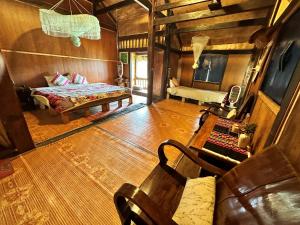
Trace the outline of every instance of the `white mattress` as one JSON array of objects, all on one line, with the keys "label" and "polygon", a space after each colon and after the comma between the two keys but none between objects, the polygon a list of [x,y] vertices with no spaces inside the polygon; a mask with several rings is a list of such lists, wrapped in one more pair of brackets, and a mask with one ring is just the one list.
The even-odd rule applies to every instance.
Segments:
[{"label": "white mattress", "polygon": [[168,88],[167,91],[169,94],[186,98],[188,98],[196,100],[203,102],[215,102],[222,103],[222,102],[225,97],[227,93],[227,92],[218,91],[206,90],[188,87],[180,86],[178,87],[176,87]]}]

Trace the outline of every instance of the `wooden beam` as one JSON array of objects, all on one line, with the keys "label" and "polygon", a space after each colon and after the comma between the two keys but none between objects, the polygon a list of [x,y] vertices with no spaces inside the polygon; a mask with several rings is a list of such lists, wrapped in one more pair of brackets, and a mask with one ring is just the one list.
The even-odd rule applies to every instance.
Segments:
[{"label": "wooden beam", "polygon": [[254,19],[246,20],[231,22],[221,23],[209,25],[202,25],[191,27],[181,28],[176,30],[175,32],[176,34],[183,33],[197,32],[199,31],[214,30],[223,29],[241,27],[254,26],[265,25],[267,21],[266,20],[265,18],[261,18],[259,19]]},{"label": "wooden beam", "polygon": [[134,1],[148,11],[152,10],[152,5],[151,1],[147,0],[134,0]]},{"label": "wooden beam", "polygon": [[161,25],[165,24],[182,22],[206,18],[235,14],[240,13],[244,11],[247,11],[259,9],[266,8],[270,7],[274,5],[274,1],[272,0],[263,0],[265,1],[257,0],[252,0],[245,3],[239,5],[235,5],[227,6],[222,9],[213,11],[207,10],[205,10],[193,12],[183,14],[179,14],[162,18],[158,18],[154,21],[154,25]]},{"label": "wooden beam", "polygon": [[[165,98],[166,97],[168,78],[169,80],[169,72],[170,58],[171,40],[171,24],[167,24],[166,26],[165,45],[166,46],[165,50],[163,54],[163,66],[161,82],[161,89],[160,96],[161,98]],[[171,10],[168,10],[167,14],[168,16],[172,14]]]},{"label": "wooden beam", "polygon": [[182,1],[171,2],[173,3],[168,3],[161,5],[155,7],[155,11],[161,11],[175,8],[191,5],[205,2],[209,2],[211,0],[180,0]]},{"label": "wooden beam", "polygon": [[153,100],[153,86],[154,66],[154,55],[155,35],[154,16],[154,10],[155,0],[153,0],[151,8],[149,11],[148,31],[148,76],[147,98],[147,105],[151,105]]},{"label": "wooden beam", "polygon": [[[254,50],[248,50],[240,49],[242,50],[236,49],[238,50],[203,50],[202,54],[226,54],[224,55],[229,54],[253,54],[254,52]],[[182,51],[182,54],[193,54],[193,51]]]},{"label": "wooden beam", "polygon": [[[108,16],[115,25],[117,24],[117,22],[113,15],[112,16],[111,12],[108,12],[107,14]],[[102,7],[106,7],[105,3],[102,1],[100,1],[100,3]]]},{"label": "wooden beam", "polygon": [[95,11],[95,15],[99,15],[104,14],[117,9],[127,6],[136,2],[133,0],[125,0],[123,1],[122,1],[112,5],[104,7]]}]

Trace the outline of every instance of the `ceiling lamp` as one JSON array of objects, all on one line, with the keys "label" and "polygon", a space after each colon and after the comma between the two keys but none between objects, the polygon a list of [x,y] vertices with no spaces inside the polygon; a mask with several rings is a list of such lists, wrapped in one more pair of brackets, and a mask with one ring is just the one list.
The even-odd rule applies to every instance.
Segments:
[{"label": "ceiling lamp", "polygon": [[64,15],[53,11],[65,0],[61,0],[56,4],[49,10],[45,9],[40,9],[40,18],[42,29],[44,33],[51,36],[58,37],[70,38],[74,46],[79,47],[81,46],[80,38],[84,38],[92,40],[98,40],[101,38],[100,31],[100,26],[98,18],[94,16],[88,14],[79,14],[73,15],[72,10],[71,1],[72,1],[80,12],[81,13],[80,7],[84,8],[88,13],[90,12],[86,9],[76,0],[69,0],[69,4],[71,15]]}]

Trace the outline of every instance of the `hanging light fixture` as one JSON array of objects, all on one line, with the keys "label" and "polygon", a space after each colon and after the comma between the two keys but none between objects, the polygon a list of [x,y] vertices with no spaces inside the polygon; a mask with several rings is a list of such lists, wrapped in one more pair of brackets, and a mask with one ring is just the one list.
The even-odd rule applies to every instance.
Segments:
[{"label": "hanging light fixture", "polygon": [[[55,12],[55,9],[61,5],[64,0],[61,0],[50,9],[40,9],[40,19],[43,32],[48,35],[56,37],[61,37],[70,38],[74,46],[79,47],[81,46],[80,38],[84,38],[92,40],[98,40],[101,38],[99,21],[97,17],[87,14],[82,14],[80,7],[89,13],[89,11],[76,0],[69,0],[70,15],[65,15]],[[77,8],[81,14],[73,15],[71,1]]]}]

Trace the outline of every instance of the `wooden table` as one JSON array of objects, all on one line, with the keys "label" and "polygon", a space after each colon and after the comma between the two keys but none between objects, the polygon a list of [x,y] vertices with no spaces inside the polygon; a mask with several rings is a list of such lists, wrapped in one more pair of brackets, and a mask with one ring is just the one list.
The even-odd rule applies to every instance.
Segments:
[{"label": "wooden table", "polygon": [[[196,150],[199,152],[199,156],[203,158],[208,161],[211,161],[212,164],[222,164],[224,165],[224,169],[228,170],[237,165],[241,162],[239,161],[231,158],[227,156],[224,156],[213,151],[208,149],[205,149],[204,146],[206,142],[214,128],[219,117],[218,117],[214,115],[209,115],[205,122],[199,131],[196,135],[194,139],[191,143],[189,147],[192,149]],[[249,152],[248,157],[250,157],[250,153]]]}]

